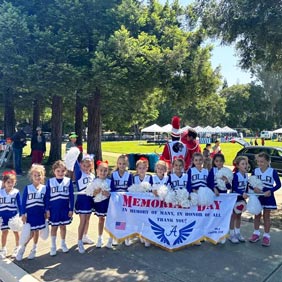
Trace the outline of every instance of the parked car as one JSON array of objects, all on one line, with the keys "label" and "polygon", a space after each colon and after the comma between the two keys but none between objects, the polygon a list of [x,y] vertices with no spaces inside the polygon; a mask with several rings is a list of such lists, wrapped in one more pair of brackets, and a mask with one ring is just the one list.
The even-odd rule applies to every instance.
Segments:
[{"label": "parked car", "polygon": [[271,159],[271,167],[275,169],[280,173],[282,173],[282,148],[278,147],[257,146],[246,146],[239,151],[238,150],[236,157],[239,156],[244,156],[248,157],[249,165],[249,172],[253,171],[257,166],[255,157],[258,153],[263,152],[265,152],[270,155]]}]

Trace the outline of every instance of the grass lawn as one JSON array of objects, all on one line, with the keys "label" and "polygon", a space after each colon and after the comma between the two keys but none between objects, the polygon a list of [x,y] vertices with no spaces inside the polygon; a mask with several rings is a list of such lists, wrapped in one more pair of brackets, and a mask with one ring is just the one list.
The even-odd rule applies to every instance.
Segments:
[{"label": "grass lawn", "polygon": [[[156,153],[161,154],[163,150],[164,146],[149,144],[145,143],[145,141],[118,141],[116,142],[102,142],[102,150],[104,153],[103,158],[109,161],[110,166],[115,166],[117,157],[113,154],[111,155],[110,153],[122,154],[135,153]],[[239,144],[227,143],[221,143],[221,147],[226,159],[226,165],[232,165],[232,162],[235,157],[237,152],[243,147]],[[27,157],[30,153],[30,143],[24,149],[24,155],[26,166],[30,165],[31,159]],[[269,146],[282,147],[282,142],[266,140],[265,142],[265,146]],[[47,152],[45,157],[45,161],[47,161],[50,145],[51,144],[47,143]],[[62,150],[63,156],[65,151],[65,144],[62,144]],[[202,150],[205,146],[204,144],[200,144]],[[86,151],[86,142],[83,147]],[[259,144],[260,146],[260,139]]]}]

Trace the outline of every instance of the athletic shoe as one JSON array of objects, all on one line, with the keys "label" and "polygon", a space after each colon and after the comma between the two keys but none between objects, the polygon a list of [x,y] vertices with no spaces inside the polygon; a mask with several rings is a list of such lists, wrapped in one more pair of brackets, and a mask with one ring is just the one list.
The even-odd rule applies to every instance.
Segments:
[{"label": "athletic shoe", "polygon": [[233,243],[234,244],[238,244],[239,242],[238,237],[237,239],[236,235],[232,235],[229,237],[229,241]]},{"label": "athletic shoe", "polygon": [[84,248],[83,243],[78,243],[78,251],[80,254],[84,254],[85,253],[85,249]]},{"label": "athletic shoe", "polygon": [[61,248],[63,252],[64,253],[70,252],[69,251],[69,250],[66,244],[67,243],[63,243],[61,244]]},{"label": "athletic shoe", "polygon": [[124,242],[126,246],[129,246],[133,244],[133,241],[130,239],[126,239]]},{"label": "athletic shoe", "polygon": [[112,249],[113,243],[112,245],[113,239],[111,238],[109,238],[107,244],[106,243],[106,248],[111,249]]},{"label": "athletic shoe", "polygon": [[149,246],[151,245],[149,241],[145,240],[144,244],[146,248],[147,247],[151,247]]},{"label": "athletic shoe", "polygon": [[144,239],[140,237],[140,241],[143,245],[145,242],[145,240]]},{"label": "athletic shoe", "polygon": [[35,258],[36,256],[36,250],[34,247],[30,252],[29,256],[28,254],[28,259],[31,260]]},{"label": "athletic shoe", "polygon": [[253,235],[249,238],[249,242],[254,243],[258,242],[260,240],[260,236],[256,234],[251,234]]},{"label": "athletic shoe", "polygon": [[220,242],[221,244],[225,244],[226,242],[226,238],[222,239]]},{"label": "athletic shoe", "polygon": [[89,238],[88,235],[83,235],[82,242],[85,244],[94,244],[94,241]]},{"label": "athletic shoe", "polygon": [[264,236],[262,240],[262,246],[269,247],[270,245],[270,238],[265,236]]},{"label": "athletic shoe", "polygon": [[234,235],[236,236],[236,237],[239,241],[240,242],[246,242],[246,239],[239,233]]},{"label": "athletic shoe", "polygon": [[198,241],[193,244],[193,245],[197,246],[201,246],[201,244],[202,246],[201,241]]},{"label": "athletic shoe", "polygon": [[6,247],[5,247],[1,249],[0,252],[0,257],[1,259],[5,259],[7,255],[7,251]]},{"label": "athletic shoe", "polygon": [[50,252],[50,256],[56,256],[57,252],[56,251],[56,247],[51,247]]},{"label": "athletic shoe", "polygon": [[115,239],[113,239],[112,244],[113,246],[117,246],[118,244],[117,240]]},{"label": "athletic shoe", "polygon": [[18,251],[20,247],[15,247],[11,256],[12,258],[16,258]]},{"label": "athletic shoe", "polygon": [[101,248],[103,244],[102,238],[98,238],[98,240],[96,244],[96,248]]},{"label": "athletic shoe", "polygon": [[23,246],[22,246],[18,248],[17,252],[16,257],[15,257],[17,261],[21,261],[23,257],[23,255],[25,251],[25,247]]}]

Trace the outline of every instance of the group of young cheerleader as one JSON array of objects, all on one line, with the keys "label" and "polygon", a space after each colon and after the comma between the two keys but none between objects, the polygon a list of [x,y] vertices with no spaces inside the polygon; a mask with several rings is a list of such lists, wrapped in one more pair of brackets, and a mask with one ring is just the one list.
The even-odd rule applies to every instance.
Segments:
[{"label": "group of young cheerleader", "polygon": [[[66,226],[72,222],[73,212],[79,215],[78,237],[77,248],[79,253],[85,253],[84,244],[95,244],[88,236],[89,222],[92,212],[98,217],[98,236],[96,247],[100,249],[103,245],[102,236],[111,192],[128,192],[128,188],[132,185],[147,182],[151,185],[169,185],[172,190],[185,189],[189,192],[196,192],[201,186],[206,186],[213,190],[216,196],[227,191],[238,194],[237,202],[244,201],[248,198],[248,192],[260,193],[259,199],[264,211],[254,216],[254,231],[248,241],[254,243],[260,240],[260,220],[263,213],[264,232],[262,239],[262,246],[270,246],[270,211],[277,208],[274,196],[274,192],[282,186],[276,170],[270,167],[270,156],[263,152],[257,155],[257,168],[251,173],[263,182],[263,190],[248,185],[248,158],[241,156],[235,159],[236,166],[231,184],[226,177],[222,177],[226,184],[226,189],[222,190],[218,187],[216,175],[224,166],[224,155],[216,153],[212,160],[212,167],[210,171],[203,167],[204,159],[202,153],[194,153],[192,160],[192,166],[185,173],[183,159],[177,158],[173,161],[171,171],[167,172],[167,163],[161,160],[156,163],[154,175],[148,174],[149,164],[147,158],[140,158],[136,163],[136,171],[134,175],[127,170],[128,160],[126,155],[118,156],[116,169],[109,175],[108,161],[98,161],[96,167],[96,176],[93,172],[93,158],[88,155],[83,156],[81,162],[75,161],[74,172],[76,184],[76,194],[74,190],[72,179],[66,176],[67,169],[65,163],[59,159],[52,165],[53,176],[45,183],[45,169],[43,165],[33,164],[29,171],[31,183],[25,187],[21,198],[19,190],[15,188],[16,182],[16,175],[14,171],[4,171],[0,192],[0,214],[2,235],[1,240],[2,247],[0,253],[1,258],[5,258],[7,254],[6,246],[9,227],[9,220],[19,214],[23,222],[30,224],[30,235],[24,243],[20,244],[20,236],[18,231],[13,231],[15,238],[16,247],[12,255],[18,261],[22,260],[27,245],[32,239],[33,245],[27,259],[35,259],[40,231],[45,228],[48,223],[51,227],[51,243],[50,256],[55,256],[57,252],[57,233],[60,229],[60,249],[66,254],[69,250],[66,243]],[[240,231],[241,213],[234,211],[231,217],[229,240],[233,243],[246,242]],[[111,248],[116,242],[110,237],[105,247]],[[85,192],[92,183],[96,187],[90,194]],[[128,238],[124,244],[131,245],[132,241]],[[149,242],[143,241],[146,247],[150,246]],[[102,180],[105,185],[99,187]],[[98,196],[103,199],[98,201]],[[156,197],[158,193],[153,193]],[[104,189],[107,185],[108,189]]]}]

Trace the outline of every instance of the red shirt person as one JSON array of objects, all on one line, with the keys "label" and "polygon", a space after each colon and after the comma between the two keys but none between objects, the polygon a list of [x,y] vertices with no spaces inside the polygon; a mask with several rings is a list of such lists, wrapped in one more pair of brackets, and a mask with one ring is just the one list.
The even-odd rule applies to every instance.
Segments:
[{"label": "red shirt person", "polygon": [[194,129],[190,129],[187,131],[183,132],[181,139],[181,142],[185,144],[188,152],[187,153],[187,157],[185,161],[185,170],[186,170],[191,166],[192,158],[193,154],[196,152],[201,152],[201,149],[198,140],[196,139],[197,137],[197,133]]}]

